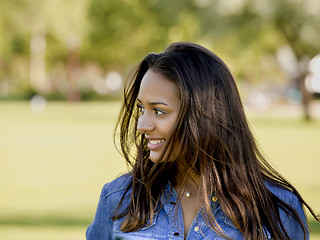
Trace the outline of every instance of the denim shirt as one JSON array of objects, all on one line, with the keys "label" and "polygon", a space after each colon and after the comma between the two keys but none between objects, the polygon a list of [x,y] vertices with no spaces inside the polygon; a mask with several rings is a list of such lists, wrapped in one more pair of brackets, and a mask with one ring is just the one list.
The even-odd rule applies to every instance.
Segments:
[{"label": "denim shirt", "polygon": [[[169,181],[164,192],[164,199],[169,195],[169,200],[165,202],[163,207],[155,213],[153,220],[151,224],[137,231],[125,233],[120,230],[122,219],[113,221],[111,218],[127,185],[131,179],[131,174],[124,174],[103,187],[98,205],[94,219],[86,231],[86,236],[87,240],[129,240],[133,239],[142,240],[161,239],[180,240],[184,240],[184,230],[183,215],[180,204],[177,203],[177,193],[173,190],[170,195],[171,186]],[[186,238],[187,240],[214,239],[225,239],[206,225],[202,211],[201,209],[193,221]],[[242,234],[225,215],[222,210],[216,197],[212,196],[211,205],[212,212],[217,222],[229,238],[238,240],[244,239]],[[307,227],[307,221],[301,204],[296,196],[290,191],[272,184],[266,184],[273,194],[292,206],[297,212],[304,223]],[[291,239],[299,240],[304,238],[303,231],[297,221],[280,209],[280,219]],[[130,200],[128,197],[122,206],[128,206]],[[271,239],[271,235],[267,233],[267,239]],[[310,239],[308,234],[307,239]]]}]

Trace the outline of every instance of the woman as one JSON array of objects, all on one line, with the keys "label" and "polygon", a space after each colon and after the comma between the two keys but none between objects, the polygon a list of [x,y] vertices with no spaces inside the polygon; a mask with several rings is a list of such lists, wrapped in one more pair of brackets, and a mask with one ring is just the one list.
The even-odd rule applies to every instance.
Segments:
[{"label": "woman", "polygon": [[201,46],[190,43],[175,43],[159,54],[152,53],[145,57],[139,66],[131,82],[125,87],[123,107],[119,119],[121,149],[124,157],[133,170],[121,176],[103,187],[95,218],[86,231],[87,240],[110,239],[270,239],[309,239],[309,234],[306,218],[302,207],[303,203],[316,219],[317,218],[294,187],[289,183],[267,163],[259,151],[248,125],[234,80],[226,65],[218,56]]}]

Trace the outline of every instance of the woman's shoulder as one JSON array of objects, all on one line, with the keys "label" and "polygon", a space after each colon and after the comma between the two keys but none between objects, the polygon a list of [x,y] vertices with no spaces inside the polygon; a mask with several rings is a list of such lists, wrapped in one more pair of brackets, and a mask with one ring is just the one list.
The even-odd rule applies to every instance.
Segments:
[{"label": "woman's shoulder", "polygon": [[[277,183],[271,182],[267,182],[266,185],[271,192],[282,201],[291,206],[305,227],[307,229],[308,229],[306,216],[304,212],[302,203],[300,202],[299,198],[293,191],[282,185]],[[298,220],[290,213],[286,212],[281,206],[279,211],[281,220],[283,225],[291,239],[303,239],[304,234],[300,224]],[[307,231],[307,239],[309,239],[309,234]]]},{"label": "woman's shoulder", "polygon": [[[132,178],[130,173],[126,173],[118,177],[112,181],[104,185],[101,192],[100,198],[94,219],[93,221],[86,231],[86,235],[87,239],[111,239],[112,233],[112,217],[114,212],[117,208],[121,198],[129,185]],[[121,207],[120,212],[121,212],[123,208],[128,202],[127,200]]]},{"label": "woman's shoulder", "polygon": [[114,195],[123,194],[123,193],[127,188],[130,182],[131,182],[132,176],[130,172],[122,175],[113,180],[112,181],[105,184],[102,189],[101,196],[103,198],[108,198]]},{"label": "woman's shoulder", "polygon": [[294,192],[288,188],[278,183],[269,181],[266,181],[265,184],[266,186],[272,193],[273,194],[284,202],[292,206],[293,206],[299,203],[300,202],[298,198]]}]

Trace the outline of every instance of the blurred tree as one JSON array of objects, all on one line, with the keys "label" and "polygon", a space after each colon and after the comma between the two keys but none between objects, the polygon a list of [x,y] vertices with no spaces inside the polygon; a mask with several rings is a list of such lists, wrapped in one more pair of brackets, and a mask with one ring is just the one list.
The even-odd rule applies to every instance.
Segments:
[{"label": "blurred tree", "polygon": [[276,54],[282,46],[290,46],[299,66],[307,56],[312,57],[319,52],[318,38],[320,14],[320,5],[318,0],[263,0],[259,1],[247,0],[119,0],[71,0],[67,1],[59,0],[0,0],[0,8],[5,9],[0,16],[0,58],[0,81],[5,82],[20,78],[25,80],[29,74],[17,74],[12,63],[26,62],[22,66],[30,66],[30,81],[34,82],[35,88],[44,91],[53,87],[54,76],[48,77],[51,68],[58,66],[65,79],[58,90],[66,92],[68,100],[80,99],[79,90],[82,77],[81,71],[82,63],[89,61],[97,62],[107,70],[114,68],[120,71],[137,62],[146,54],[152,51],[161,51],[170,43],[181,40],[198,42],[208,47],[225,59],[237,78],[257,83],[284,78],[275,64],[268,64],[276,61]]},{"label": "blurred tree", "polygon": [[199,36],[197,36],[199,27],[197,18],[193,13],[194,4],[192,0],[178,0],[174,1],[166,0],[161,1],[155,0],[120,0],[116,1],[110,0],[101,1],[97,0],[91,0],[88,15],[89,19],[91,23],[86,55],[95,60],[103,64],[127,65],[137,61],[143,56],[150,51],[162,50],[169,42],[185,39],[184,40],[196,41]]},{"label": "blurred tree", "polygon": [[[81,79],[80,62],[80,53],[83,40],[87,33],[87,20],[86,16],[87,14],[88,0],[71,0],[67,1],[59,0],[51,1],[47,0],[46,8],[48,12],[47,17],[49,33],[51,34],[53,38],[57,39],[64,48],[61,56],[53,52],[51,54],[63,60],[65,64],[67,84],[66,85],[66,96],[68,101],[77,101],[81,99],[80,92],[81,85],[80,83]],[[55,12],[51,10],[55,8]]]},{"label": "blurred tree", "polygon": [[[291,71],[283,70],[288,77],[301,92],[303,109],[305,114],[305,119],[311,119],[308,108],[311,98],[305,87],[304,80],[307,73],[307,60],[320,52],[319,38],[320,26],[320,2],[315,0],[270,0],[255,1],[251,0],[229,1],[217,0],[213,2],[202,0],[198,0],[195,2],[205,3],[199,16],[203,27],[203,35],[206,35],[213,40],[213,45],[217,45],[227,51],[228,55],[234,57],[236,65],[236,73],[247,78],[256,78],[264,79],[257,63],[268,54],[276,55],[280,48],[286,45],[292,50],[294,62],[291,67]],[[291,61],[293,59],[285,59],[285,61]]]},{"label": "blurred tree", "polygon": [[[37,91],[44,93],[50,90],[50,83],[47,76],[47,63],[51,64],[57,57],[67,63],[66,70],[69,81],[67,85],[67,92],[71,99],[79,99],[76,73],[79,60],[79,51],[83,37],[86,33],[86,20],[87,0],[71,0],[66,2],[61,0],[50,1],[46,0],[42,1],[38,0],[16,0],[8,1],[0,0],[1,9],[5,9],[4,13],[0,18],[0,31],[1,35],[7,36],[4,41],[0,41],[0,53],[2,56],[3,65],[8,65],[10,58],[18,54],[28,54],[30,59],[29,62],[29,75],[30,85]],[[55,45],[59,45],[62,47],[52,47],[52,41],[46,41],[51,39]],[[7,73],[7,75],[14,75],[14,73]]]},{"label": "blurred tree", "polygon": [[304,112],[304,116],[306,120],[310,120],[311,116],[310,115],[309,108],[311,97],[305,86],[305,78],[308,73],[306,59],[310,59],[320,52],[319,38],[320,26],[320,3],[312,0],[307,1],[303,0],[290,1],[288,0],[273,0],[274,9],[270,15],[270,23],[273,24],[279,33],[284,39],[287,45],[293,50],[296,60],[296,66],[295,71],[289,73],[289,78],[293,81],[295,86],[300,90],[302,98],[302,104]]},{"label": "blurred tree", "polygon": [[28,64],[25,56],[29,53],[29,42],[27,39],[28,33],[21,23],[21,17],[19,13],[23,8],[23,1],[19,0],[8,1],[0,0],[0,7],[1,11],[0,18],[0,85],[0,96],[8,96],[13,93],[19,94],[19,90],[17,86],[24,92],[28,89],[28,84],[20,84],[28,80],[28,71],[25,69]]}]

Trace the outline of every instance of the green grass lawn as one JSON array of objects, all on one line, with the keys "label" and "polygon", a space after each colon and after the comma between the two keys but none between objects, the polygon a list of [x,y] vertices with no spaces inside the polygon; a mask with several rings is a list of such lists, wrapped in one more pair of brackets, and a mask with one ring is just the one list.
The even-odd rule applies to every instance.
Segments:
[{"label": "green grass lawn", "polygon": [[[120,105],[116,102],[94,103],[75,103],[49,102],[46,109],[43,113],[37,114],[32,112],[28,102],[0,102],[0,185],[1,189],[0,210],[0,240],[57,239],[84,239],[84,232],[93,217],[102,185],[126,170],[126,166],[120,155],[113,146],[113,132],[115,121]],[[249,118],[252,128],[261,147],[270,161],[287,179],[293,183],[318,214],[320,211],[320,179],[318,175],[320,167],[320,119],[316,120],[310,123],[306,123],[295,117],[281,111],[277,114],[259,114],[249,111]],[[320,239],[320,224],[310,221],[311,228],[313,233],[311,239]]]}]

